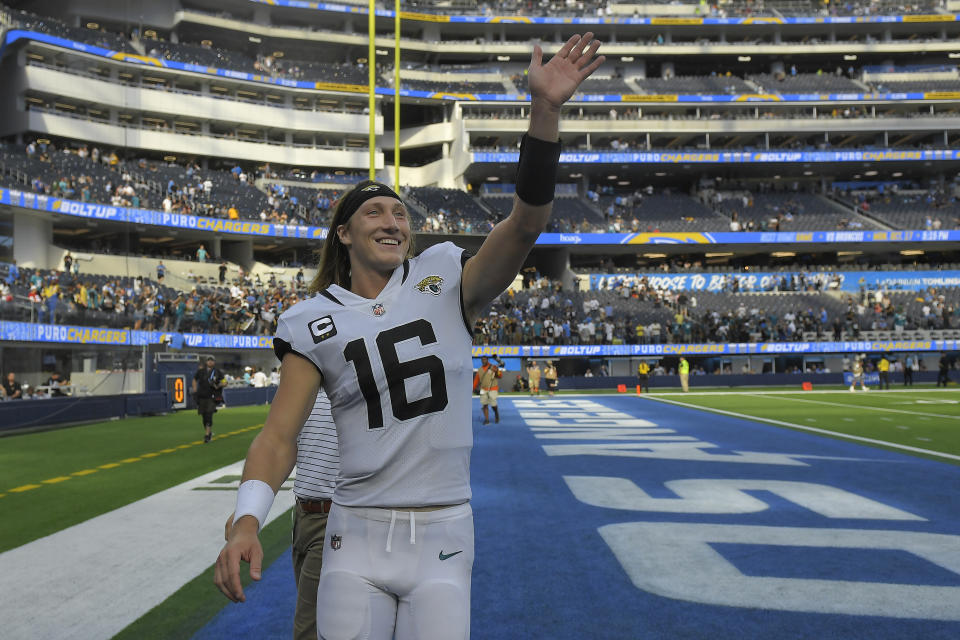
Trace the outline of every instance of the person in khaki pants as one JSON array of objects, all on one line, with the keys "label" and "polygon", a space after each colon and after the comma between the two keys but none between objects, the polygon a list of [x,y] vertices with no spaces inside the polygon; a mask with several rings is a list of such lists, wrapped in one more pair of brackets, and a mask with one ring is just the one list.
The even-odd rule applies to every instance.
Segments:
[{"label": "person in khaki pants", "polygon": [[682,390],[682,392],[689,392],[689,362],[683,357],[681,356],[678,369]]},{"label": "person in khaki pants", "polygon": [[[297,472],[294,487],[296,503],[293,509],[292,546],[292,558],[297,590],[293,636],[293,640],[317,640],[317,597],[326,529],[339,462],[338,442],[328,397],[321,388],[309,417],[306,421],[298,439]],[[232,513],[225,525],[225,539],[229,539],[234,517]],[[254,577],[252,565],[250,574],[258,581],[259,572]]]}]

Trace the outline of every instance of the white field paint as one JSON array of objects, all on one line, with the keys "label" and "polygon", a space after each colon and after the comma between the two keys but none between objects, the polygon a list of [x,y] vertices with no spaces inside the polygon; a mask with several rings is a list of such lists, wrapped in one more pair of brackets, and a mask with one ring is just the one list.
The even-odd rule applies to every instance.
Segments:
[{"label": "white field paint", "polygon": [[[136,502],[0,554],[0,617],[3,637],[69,640],[109,639],[213,565],[223,544],[223,526],[235,507],[237,481],[216,483],[224,476],[241,476],[243,462],[237,462]],[[292,491],[280,490],[267,521],[271,521],[294,505]],[[283,487],[293,487],[290,479]]]}]

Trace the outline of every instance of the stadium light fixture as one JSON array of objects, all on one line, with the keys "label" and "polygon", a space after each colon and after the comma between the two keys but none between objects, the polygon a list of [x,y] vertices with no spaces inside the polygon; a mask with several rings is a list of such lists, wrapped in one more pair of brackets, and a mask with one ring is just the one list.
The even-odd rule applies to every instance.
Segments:
[{"label": "stadium light fixture", "polygon": [[510,61],[510,56],[502,55],[498,55],[496,60],[503,62]]},{"label": "stadium light fixture", "polygon": [[389,55],[390,52],[386,50],[378,49],[376,49],[376,55],[381,55],[381,56],[385,55]]},{"label": "stadium light fixture", "polygon": [[634,61],[634,57],[632,56],[622,56],[621,59],[622,62],[632,62]]},{"label": "stadium light fixture", "polygon": [[805,176],[812,176],[813,174],[813,172],[808,170],[809,171],[804,171],[803,174]]},{"label": "stadium light fixture", "polygon": [[653,259],[660,259],[665,258],[668,256],[666,254],[662,253],[645,253],[644,252],[643,257]]},{"label": "stadium light fixture", "polygon": [[618,176],[614,175],[608,175],[607,178],[609,180],[617,180]]},{"label": "stadium light fixture", "polygon": [[568,176],[572,179],[580,178],[584,175],[581,173],[572,173]]},{"label": "stadium light fixture", "polygon": [[911,256],[924,255],[924,250],[910,249],[912,250],[901,250],[899,255],[906,256]]},{"label": "stadium light fixture", "polygon": [[656,171],[655,176],[659,177],[663,177],[667,175],[666,172],[657,172]]},{"label": "stadium light fixture", "polygon": [[837,254],[839,256],[853,256],[862,255],[863,251],[838,251]]},{"label": "stadium light fixture", "polygon": [[720,257],[731,257],[735,255],[733,252],[709,252],[705,253],[705,257],[709,258]]},{"label": "stadium light fixture", "polygon": [[497,176],[489,176],[485,179],[488,181],[493,182],[499,181],[501,179]]},{"label": "stadium light fixture", "polygon": [[895,172],[891,174],[893,178],[898,178],[903,176],[903,173],[901,172]]},{"label": "stadium light fixture", "polygon": [[741,62],[749,62],[752,60],[751,56],[738,56],[738,61]]},{"label": "stadium light fixture", "polygon": [[87,28],[93,30],[97,30],[101,27],[98,23],[94,22],[88,22],[86,25]]},{"label": "stadium light fixture", "polygon": [[630,184],[631,183],[627,180],[621,180],[616,183],[621,186],[626,186]]},{"label": "stadium light fixture", "polygon": [[875,170],[865,171],[864,175],[872,177],[873,176],[875,176],[879,173]]},{"label": "stadium light fixture", "polygon": [[274,51],[272,55],[275,58],[281,58],[285,55],[283,51]]},{"label": "stadium light fixture", "polygon": [[250,42],[258,44],[262,42],[262,39],[256,36],[249,36],[248,39]]},{"label": "stadium light fixture", "polygon": [[780,252],[776,252],[770,253],[771,257],[778,258],[795,257],[797,253],[793,252],[782,251]]},{"label": "stadium light fixture", "polygon": [[960,52],[955,52],[953,53],[949,53],[948,56],[949,58],[954,59],[960,58]]},{"label": "stadium light fixture", "polygon": [[848,54],[844,55],[844,60],[847,61],[853,61],[857,60],[857,55],[853,54]]}]

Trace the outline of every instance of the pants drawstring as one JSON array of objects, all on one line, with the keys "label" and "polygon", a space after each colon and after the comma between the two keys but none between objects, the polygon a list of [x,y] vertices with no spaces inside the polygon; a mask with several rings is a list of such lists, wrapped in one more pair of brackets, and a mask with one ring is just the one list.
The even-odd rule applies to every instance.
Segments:
[{"label": "pants drawstring", "polygon": [[390,523],[385,550],[389,554],[391,550],[392,536],[394,531],[397,514],[397,512],[391,509],[391,518]]},{"label": "pants drawstring", "polygon": [[410,545],[416,545],[415,524],[415,516],[413,511],[409,511],[410,525]]}]

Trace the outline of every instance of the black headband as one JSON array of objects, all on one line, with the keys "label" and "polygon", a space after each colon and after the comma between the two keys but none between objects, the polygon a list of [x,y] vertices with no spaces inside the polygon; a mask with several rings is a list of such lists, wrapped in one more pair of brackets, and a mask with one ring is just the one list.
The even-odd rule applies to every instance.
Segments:
[{"label": "black headband", "polygon": [[346,195],[340,210],[342,215],[337,224],[346,224],[352,215],[368,200],[375,197],[387,196],[394,198],[402,203],[404,202],[399,195],[389,187],[381,183],[370,181],[364,181],[356,186],[353,190]]}]

